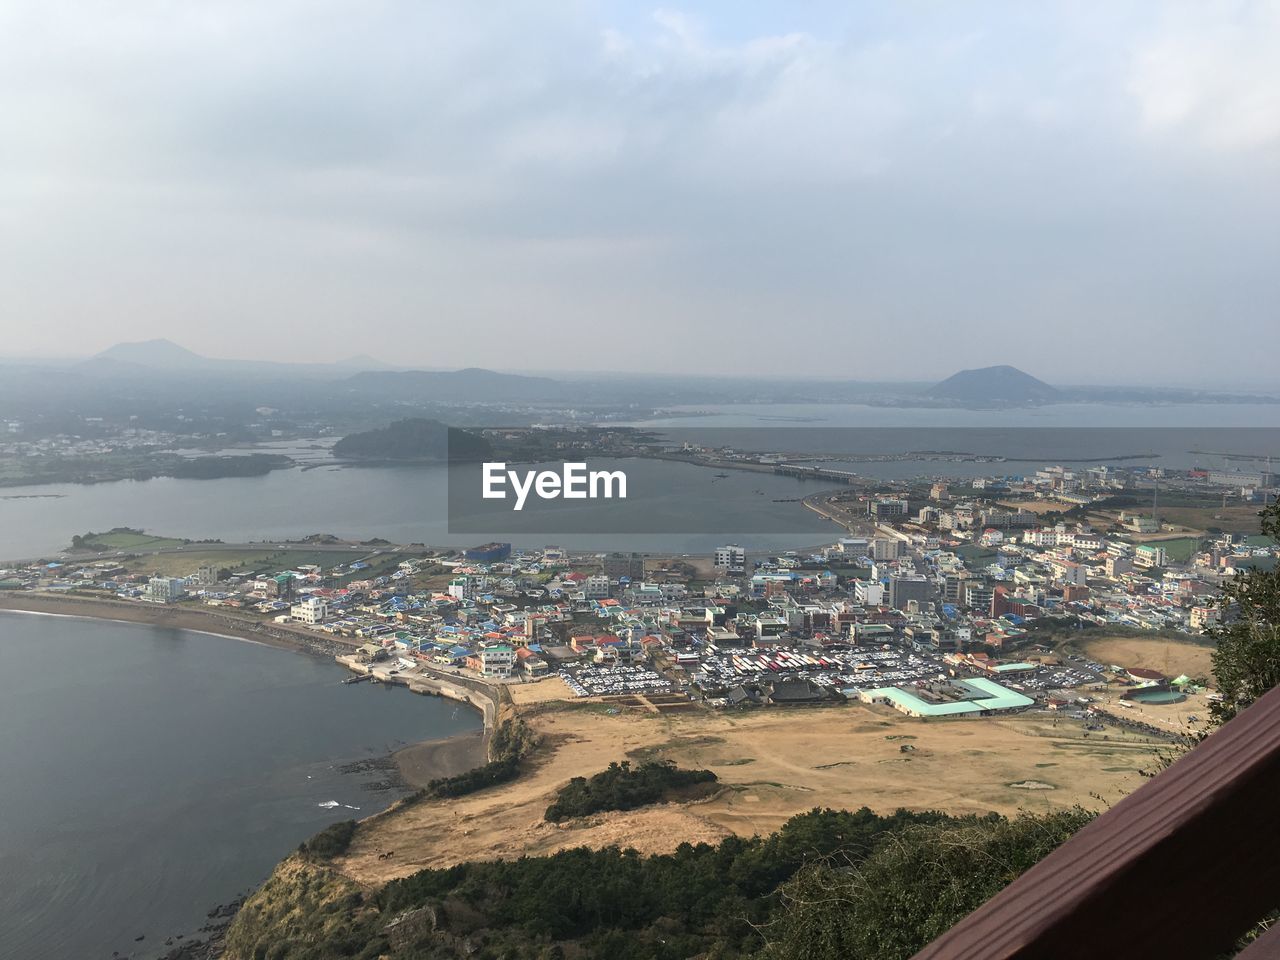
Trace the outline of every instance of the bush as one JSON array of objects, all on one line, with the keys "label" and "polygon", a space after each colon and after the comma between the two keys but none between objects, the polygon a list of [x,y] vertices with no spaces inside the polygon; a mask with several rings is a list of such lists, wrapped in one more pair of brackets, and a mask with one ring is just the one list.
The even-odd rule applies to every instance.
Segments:
[{"label": "bush", "polygon": [[681,770],[669,761],[647,761],[634,769],[627,761],[613,763],[605,770],[589,778],[575,777],[559,791],[556,799],[545,811],[545,820],[556,822],[609,810],[628,810],[665,800],[672,792],[700,784],[717,782],[716,774],[706,770]]},{"label": "bush", "polygon": [[298,852],[307,859],[315,861],[326,860],[339,856],[346,852],[352,841],[357,827],[355,819],[333,823],[299,846]]}]

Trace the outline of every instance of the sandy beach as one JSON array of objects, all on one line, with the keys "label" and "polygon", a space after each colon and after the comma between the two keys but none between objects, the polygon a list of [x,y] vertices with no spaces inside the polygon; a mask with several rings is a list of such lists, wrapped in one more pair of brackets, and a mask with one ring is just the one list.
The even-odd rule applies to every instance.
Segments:
[{"label": "sandy beach", "polygon": [[84,596],[16,591],[0,593],[0,611],[6,610],[127,622],[195,631],[313,653],[329,655],[352,650],[353,644],[338,638],[323,637],[275,624],[212,609],[171,606]]},{"label": "sandy beach", "polygon": [[425,741],[399,750],[393,756],[403,780],[414,789],[424,787],[436,778],[455,776],[487,762],[487,739],[484,731],[478,731],[453,737]]}]

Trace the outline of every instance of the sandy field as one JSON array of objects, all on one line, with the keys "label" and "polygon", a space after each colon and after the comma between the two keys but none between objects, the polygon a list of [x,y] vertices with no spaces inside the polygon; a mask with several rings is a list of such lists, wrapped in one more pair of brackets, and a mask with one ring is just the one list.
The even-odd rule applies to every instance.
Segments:
[{"label": "sandy field", "polygon": [[1188,694],[1187,699],[1180,703],[1162,704],[1150,704],[1121,700],[1120,694],[1125,691],[1120,688],[1112,688],[1098,698],[1100,702],[1096,705],[1101,712],[1151,725],[1174,734],[1182,734],[1205,728],[1209,713],[1210,704],[1204,694]]},{"label": "sandy field", "polygon": [[533,682],[523,683],[508,683],[507,687],[513,703],[520,706],[557,701],[575,700],[575,696],[565,683],[557,676],[548,676]]},{"label": "sandy field", "polygon": [[1171,679],[1183,674],[1192,677],[1212,677],[1211,659],[1212,647],[1184,641],[1172,640],[1162,637],[1113,637],[1090,640],[1080,645],[1086,655],[1105,665],[1117,665],[1127,668],[1141,668],[1159,670]]},{"label": "sandy field", "polygon": [[[665,714],[594,703],[525,708],[525,718],[544,739],[528,773],[512,784],[452,800],[422,803],[375,818],[361,832],[339,867],[360,882],[381,882],[429,866],[440,867],[466,860],[544,854],[575,846],[625,845],[647,853],[669,851],[682,842],[714,842],[731,833],[750,835],[774,830],[789,817],[817,806],[891,811],[901,806],[942,809],[953,813],[1052,809],[1077,804],[1098,807],[1094,794],[1111,803],[1141,784],[1140,770],[1152,769],[1157,745],[1145,737],[1115,728],[1091,733],[1077,723],[1043,715],[955,721],[916,721],[886,709],[858,705],[806,710]],[[596,773],[614,760],[656,756],[717,772],[724,789],[705,800],[600,815],[562,825],[547,824],[542,816],[555,791],[572,776]]]},{"label": "sandy field", "polygon": [[424,741],[399,750],[393,756],[402,777],[412,788],[424,787],[433,779],[455,776],[486,762],[486,737],[484,731],[478,730],[471,734],[461,734],[453,737]]}]

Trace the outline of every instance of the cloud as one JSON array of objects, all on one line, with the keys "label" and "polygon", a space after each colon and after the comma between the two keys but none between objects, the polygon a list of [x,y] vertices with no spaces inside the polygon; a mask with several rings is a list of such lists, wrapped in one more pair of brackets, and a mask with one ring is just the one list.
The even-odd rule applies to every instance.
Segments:
[{"label": "cloud", "polygon": [[[546,331],[594,330],[571,341],[581,364],[701,369],[708,355],[731,369],[813,368],[859,376],[931,376],[993,358],[1028,363],[1079,339],[1161,351],[1162,370],[1184,375],[1235,362],[1225,339],[1192,353],[1182,348],[1223,315],[1244,335],[1270,343],[1280,190],[1271,168],[1277,145],[1276,70],[1265,54],[1280,46],[1275,4],[1188,4],[1153,17],[1151,4],[811,4],[774,8],[728,3],[659,8],[612,2],[473,4],[372,0],[233,0],[211,5],[14,0],[0,8],[0,281],[23,324],[10,349],[38,353],[166,334],[175,322],[213,326],[250,352],[326,350],[359,329],[391,324],[404,359],[441,365],[565,366],[564,345]],[[794,360],[758,348],[782,330],[804,329],[831,348]],[[1122,352],[1091,353],[1095,368],[1128,377],[1134,366]],[[474,323],[493,333],[481,346],[468,332]],[[1243,361],[1265,371],[1264,350]]]},{"label": "cloud", "polygon": [[1135,52],[1128,87],[1138,104],[1144,126],[1150,132],[1165,136],[1181,135],[1209,148],[1226,151],[1256,149],[1280,145],[1280,1],[1259,0],[1255,2],[1171,4],[1165,7],[1159,28]]}]

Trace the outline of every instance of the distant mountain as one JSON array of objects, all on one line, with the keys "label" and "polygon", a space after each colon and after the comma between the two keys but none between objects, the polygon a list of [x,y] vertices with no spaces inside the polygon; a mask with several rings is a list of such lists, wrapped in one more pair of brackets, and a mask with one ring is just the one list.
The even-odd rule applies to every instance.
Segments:
[{"label": "distant mountain", "polygon": [[352,434],[341,439],[333,447],[333,456],[344,459],[387,461],[454,460],[462,461],[483,459],[491,454],[490,443],[482,436],[426,418],[410,418],[395,422],[384,428]]},{"label": "distant mountain", "polygon": [[1051,400],[1061,398],[1061,392],[1048,384],[1014,367],[1006,365],[988,367],[961,371],[932,387],[925,392],[930,398],[989,403],[1008,403]]},{"label": "distant mountain", "polygon": [[384,362],[366,354],[361,354],[336,361],[333,366],[350,371],[389,371],[397,369],[394,365]]},{"label": "distant mountain", "polygon": [[166,339],[153,340],[117,344],[76,365],[75,369],[85,374],[100,378],[121,378],[158,375],[165,377],[199,375],[204,377],[303,378],[338,379],[355,371],[395,369],[389,365],[363,354],[333,363],[299,363],[267,359],[257,360],[241,360],[206,357]]},{"label": "distant mountain", "polygon": [[457,399],[506,401],[555,399],[563,395],[563,384],[550,378],[506,374],[480,368],[469,368],[455,371],[364,371],[344,380],[351,389],[366,394],[374,394],[391,399],[413,401],[433,401]]},{"label": "distant mountain", "polygon": [[95,355],[92,360],[98,360],[169,369],[207,365],[210,361],[206,358],[166,339],[154,339],[145,341],[119,343]]}]

